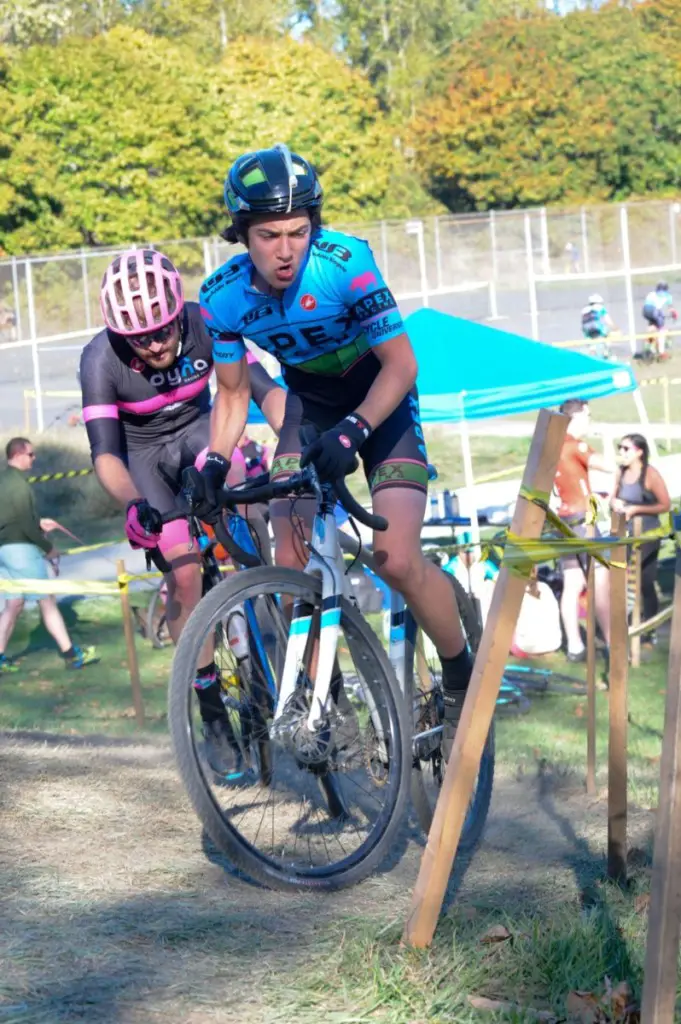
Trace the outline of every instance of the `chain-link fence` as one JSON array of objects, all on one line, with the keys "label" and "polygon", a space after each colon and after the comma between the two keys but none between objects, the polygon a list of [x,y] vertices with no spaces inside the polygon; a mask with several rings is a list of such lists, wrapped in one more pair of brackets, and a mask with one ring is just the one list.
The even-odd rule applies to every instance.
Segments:
[{"label": "chain-link fence", "polygon": [[[634,351],[644,326],[640,313],[643,297],[662,275],[681,292],[681,202],[671,200],[590,206],[574,209],[542,208],[361,224],[333,224],[335,228],[367,239],[404,315],[424,305],[471,320],[489,322],[501,329],[553,343],[575,342],[580,336],[580,312],[590,292],[601,294],[623,336],[626,351]],[[0,260],[0,349],[5,350],[0,385],[0,421],[4,429],[34,423],[41,430],[79,406],[77,371],[81,348],[100,326],[99,288],[106,265],[122,247]],[[201,280],[238,250],[216,237],[154,243],[171,257],[184,277],[186,295],[195,297]]]}]

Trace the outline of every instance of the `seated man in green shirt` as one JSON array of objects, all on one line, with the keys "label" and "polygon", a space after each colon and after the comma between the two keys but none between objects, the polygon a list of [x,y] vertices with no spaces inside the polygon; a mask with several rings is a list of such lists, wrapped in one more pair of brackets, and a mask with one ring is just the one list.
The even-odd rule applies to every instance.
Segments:
[{"label": "seated man in green shirt", "polygon": [[[7,468],[0,473],[0,595],[2,591],[2,579],[48,579],[46,558],[58,572],[58,553],[45,535],[36,511],[30,485],[23,475],[32,468],[35,452],[29,439],[17,437],[10,440],[6,446]],[[94,648],[82,649],[73,645],[54,595],[35,595],[45,627],[54,639],[63,657],[67,668],[80,669],[94,658]],[[19,671],[4,654],[27,595],[8,596],[0,618],[0,672]]]}]

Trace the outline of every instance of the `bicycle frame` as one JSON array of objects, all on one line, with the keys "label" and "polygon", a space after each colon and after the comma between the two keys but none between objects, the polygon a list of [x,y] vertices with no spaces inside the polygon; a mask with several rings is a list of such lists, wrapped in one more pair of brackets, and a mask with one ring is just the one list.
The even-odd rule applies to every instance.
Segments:
[{"label": "bicycle frame", "polygon": [[[339,529],[332,507],[323,502],[313,521],[311,540],[308,545],[309,557],[303,573],[318,576],[322,584],[322,606],[317,662],[311,707],[306,726],[313,732],[321,726],[329,706],[330,688],[340,629],[341,598],[353,599],[350,585],[346,575],[342,549],[339,539]],[[294,602],[280,691],[274,715],[274,723],[279,720],[288,702],[295,692],[300,672],[303,667],[312,624],[309,605],[301,601]],[[401,595],[391,589],[391,620],[389,656],[401,690],[405,694],[407,683],[408,652],[413,650],[416,625]],[[372,709],[378,735],[382,734],[378,713]]]},{"label": "bicycle frame", "polygon": [[[342,554],[338,538],[338,529],[332,505],[324,499],[314,518],[311,539],[308,546],[309,556],[304,574],[319,576],[322,584],[322,608],[315,682],[307,726],[310,731],[316,731],[321,725],[326,712],[340,627],[341,597],[350,598],[350,589],[342,568]],[[293,607],[289,636],[279,695],[274,715],[275,724],[280,718],[288,702],[295,692],[300,672],[303,666],[312,624],[312,618],[308,603],[296,600]]]}]

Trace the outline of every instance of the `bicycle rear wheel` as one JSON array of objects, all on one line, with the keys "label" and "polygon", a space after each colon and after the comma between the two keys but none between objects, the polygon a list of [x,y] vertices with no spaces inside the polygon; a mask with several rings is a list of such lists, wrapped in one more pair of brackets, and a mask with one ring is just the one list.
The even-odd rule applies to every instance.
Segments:
[{"label": "bicycle rear wheel", "polygon": [[[441,744],[441,727],[443,707],[440,664],[434,649],[420,629],[416,636],[413,664],[407,667],[411,675],[406,692],[412,694],[414,726],[411,791],[413,804],[421,827],[426,834],[430,831],[434,811],[444,777],[446,766]],[[460,839],[459,851],[469,856],[480,841],[488,815],[493,785],[495,756],[494,725],[492,721],[483,751],[477,778]],[[454,591],[464,635],[473,654],[477,652],[482,632],[477,610],[469,596],[456,578],[446,573]]]},{"label": "bicycle rear wheel", "polygon": [[147,635],[154,648],[161,649],[169,645],[171,640],[168,628],[165,609],[167,592],[167,584],[163,578],[153,594],[147,610]]},{"label": "bicycle rear wheel", "polygon": [[[273,711],[288,639],[288,619],[283,610],[296,601],[310,607],[313,636],[322,612],[321,585],[315,578],[292,570],[264,567],[233,575],[208,593],[189,617],[175,653],[169,691],[169,723],[179,771],[197,814],[218,848],[246,875],[270,887],[285,890],[332,890],[355,884],[380,865],[391,849],[405,814],[409,793],[409,727],[405,704],[385,652],[369,626],[350,602],[342,600],[337,669],[322,727],[313,734],[305,728],[311,697],[311,643],[298,669],[298,685],[281,718],[273,728]],[[275,692],[258,702],[264,728],[258,739],[267,746],[269,763],[265,772],[258,751],[252,751],[251,769],[237,781],[218,785],[203,756],[193,682],[202,645],[220,623],[226,623],[235,608],[250,608],[255,612],[249,620],[249,645],[258,650],[252,659],[274,683]],[[224,643],[215,651],[218,664],[228,652]],[[259,736],[246,728],[239,739],[245,748],[249,736]]]}]

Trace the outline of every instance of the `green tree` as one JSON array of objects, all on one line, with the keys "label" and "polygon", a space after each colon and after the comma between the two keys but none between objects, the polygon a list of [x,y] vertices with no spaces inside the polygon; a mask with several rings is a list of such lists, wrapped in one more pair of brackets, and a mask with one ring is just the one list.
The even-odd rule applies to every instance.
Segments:
[{"label": "green tree", "polygon": [[27,45],[57,39],[68,25],[71,17],[71,10],[69,4],[56,0],[0,0],[0,40],[16,45]]},{"label": "green tree", "polygon": [[0,40],[21,47],[45,43],[53,44],[71,34],[93,35],[107,30],[120,22],[129,20],[131,0],[0,0]]},{"label": "green tree", "polygon": [[513,12],[517,17],[537,8],[538,0],[421,0],[417,3],[412,0],[338,0],[330,7],[317,0],[300,0],[299,11],[308,24],[312,37],[337,48],[354,68],[361,69],[371,81],[384,109],[394,111],[396,115],[413,114],[415,105],[429,89],[433,70],[441,56],[456,42],[468,37],[487,21]]},{"label": "green tree", "polygon": [[246,35],[252,35],[264,39],[272,39],[284,34],[292,14],[292,0],[201,0],[135,0],[131,15],[133,23],[153,35],[171,39],[196,52],[219,57],[234,40]]},{"label": "green tree", "polygon": [[0,111],[11,111],[0,138],[6,157],[0,193],[0,243],[9,252],[197,236],[220,230],[227,222],[221,191],[227,167],[240,152],[282,140],[310,157],[320,169],[327,196],[328,216],[348,221],[406,212],[393,196],[400,195],[403,164],[368,83],[336,57],[309,44],[291,40],[235,42],[222,64],[201,66],[191,51],[124,26],[92,39],[70,38],[55,48],[37,47],[13,52],[0,79]]},{"label": "green tree", "polygon": [[681,140],[681,107],[678,102],[681,66],[672,46],[665,46],[664,38],[644,26],[643,17],[653,17],[657,1],[632,10],[612,6],[597,12],[577,12],[564,19],[546,15],[523,20],[509,19],[489,25],[484,37],[453,48],[439,71],[443,92],[424,103],[412,125],[412,138],[420,171],[434,194],[454,210],[590,199],[620,198],[672,189],[681,179],[678,153]]}]

